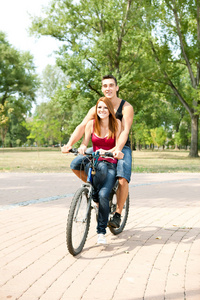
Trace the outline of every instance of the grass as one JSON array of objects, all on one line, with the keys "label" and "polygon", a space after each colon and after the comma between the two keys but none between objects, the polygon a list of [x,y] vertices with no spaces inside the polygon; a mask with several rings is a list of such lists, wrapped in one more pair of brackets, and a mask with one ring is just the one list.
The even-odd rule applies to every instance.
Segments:
[{"label": "grass", "polygon": [[[50,172],[71,172],[70,167],[70,163],[74,156],[73,154],[62,155],[59,148],[53,149],[43,148],[41,149],[29,148],[24,149],[20,148],[9,149],[5,149],[0,149],[0,172],[37,172],[41,173]],[[171,150],[157,151],[151,151],[133,151],[133,172],[138,173],[143,173],[186,172],[200,172],[200,158],[189,158],[189,151],[175,151]]]},{"label": "grass", "polygon": [[181,151],[165,150],[163,151],[133,151],[133,168],[134,172],[139,173],[147,172],[148,173],[162,173],[167,172],[171,173],[176,172],[195,172],[200,173],[200,157],[196,158],[189,158],[189,151]]}]

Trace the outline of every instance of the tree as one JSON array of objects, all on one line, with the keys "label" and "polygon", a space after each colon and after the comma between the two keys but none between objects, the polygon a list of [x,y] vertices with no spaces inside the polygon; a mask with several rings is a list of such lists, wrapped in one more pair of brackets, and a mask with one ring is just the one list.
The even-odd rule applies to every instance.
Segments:
[{"label": "tree", "polygon": [[[69,0],[61,1],[52,0],[51,4],[45,11],[45,17],[33,19],[31,32],[40,35],[49,35],[65,43],[59,50],[57,62],[69,77],[71,82],[75,84],[76,88],[80,92],[79,97],[86,100],[85,105],[90,106],[96,104],[96,97],[101,95],[100,82],[101,76],[110,73],[116,76],[120,84],[120,97],[129,101],[134,107],[136,113],[153,101],[155,95],[161,98],[165,95],[166,100],[174,104],[174,95],[191,117],[191,139],[190,156],[198,156],[198,136],[199,106],[199,71],[200,65],[199,61],[200,51],[199,3],[192,0],[155,0],[151,1],[141,0],[111,0],[106,2],[94,0],[82,0],[74,2]],[[152,113],[156,113],[154,107]],[[163,105],[160,102],[157,106]]]},{"label": "tree", "polygon": [[5,101],[3,106],[0,102],[0,124],[1,134],[1,138],[3,146],[4,146],[4,141],[9,127],[10,117],[11,114],[13,110],[13,108],[9,108],[8,101]]},{"label": "tree", "polygon": [[[133,98],[129,96],[128,88],[133,85],[133,78],[137,71],[133,69],[134,61],[139,59],[137,54],[139,46],[138,36],[136,32],[134,37],[134,29],[138,22],[137,16],[142,18],[143,12],[138,1],[126,0],[109,1],[105,2],[94,0],[90,0],[74,2],[70,0],[58,1],[53,0],[51,4],[45,11],[46,17],[35,17],[32,23],[31,32],[40,35],[50,35],[64,43],[58,53],[59,57],[57,63],[67,75],[70,80],[83,95],[82,99],[87,98],[90,104],[94,105],[98,97],[102,96],[100,80],[104,74],[111,73],[120,79],[120,95],[123,96],[123,90],[126,89],[126,99],[133,103]],[[130,43],[130,39],[134,40],[134,43]]]},{"label": "tree", "polygon": [[150,4],[146,19],[148,28],[151,28],[151,33],[147,32],[147,50],[150,56],[154,59],[155,63],[151,69],[151,80],[155,83],[153,87],[160,91],[170,94],[170,89],[189,114],[191,119],[191,136],[190,157],[198,157],[198,127],[200,108],[200,88],[199,84],[200,74],[200,5],[199,1],[187,0],[155,0]]},{"label": "tree", "polygon": [[43,120],[40,120],[35,117],[31,120],[26,120],[28,121],[24,124],[26,127],[30,132],[29,137],[28,135],[27,139],[32,140],[34,140],[36,142],[37,146],[41,146],[44,145],[45,141],[44,134],[45,124]]},{"label": "tree", "polygon": [[41,95],[43,99],[45,99],[48,101],[54,96],[57,90],[60,86],[64,86],[68,88],[72,86],[71,85],[65,74],[58,66],[54,65],[55,66],[47,65],[43,71],[42,73],[41,80],[41,85],[39,91],[39,95]]},{"label": "tree", "polygon": [[152,139],[154,144],[159,148],[161,146],[163,146],[164,147],[166,139],[166,132],[163,127],[157,127],[159,128],[155,128],[150,130]]},{"label": "tree", "polygon": [[[0,58],[1,56],[0,65],[0,99],[1,109],[6,113],[8,107],[13,109],[12,115],[15,114],[15,109],[17,106],[18,114],[20,110],[20,116],[25,116],[31,110],[32,104],[35,100],[36,93],[39,82],[37,76],[35,72],[35,67],[33,63],[33,58],[29,52],[20,52],[10,45],[7,41],[4,33],[0,31]],[[7,131],[10,132],[10,126]],[[1,129],[2,127],[0,123]]]}]

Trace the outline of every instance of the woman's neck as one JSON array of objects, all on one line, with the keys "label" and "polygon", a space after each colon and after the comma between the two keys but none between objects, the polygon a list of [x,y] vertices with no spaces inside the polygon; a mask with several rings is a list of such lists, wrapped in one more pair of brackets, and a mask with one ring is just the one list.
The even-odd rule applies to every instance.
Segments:
[{"label": "woman's neck", "polygon": [[100,119],[100,127],[103,128],[108,128],[109,126],[109,118],[105,118],[107,119]]},{"label": "woman's neck", "polygon": [[105,119],[100,119],[100,137],[104,138],[105,137],[109,134],[109,118]]}]

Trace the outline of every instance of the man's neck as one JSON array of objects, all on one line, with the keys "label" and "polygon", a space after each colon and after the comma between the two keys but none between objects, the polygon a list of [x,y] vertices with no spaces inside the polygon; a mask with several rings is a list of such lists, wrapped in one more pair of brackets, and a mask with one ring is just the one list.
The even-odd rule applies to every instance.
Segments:
[{"label": "man's neck", "polygon": [[116,96],[110,99],[110,100],[112,103],[114,108],[116,109],[117,106],[118,108],[120,101],[121,103],[121,99],[118,97]]}]

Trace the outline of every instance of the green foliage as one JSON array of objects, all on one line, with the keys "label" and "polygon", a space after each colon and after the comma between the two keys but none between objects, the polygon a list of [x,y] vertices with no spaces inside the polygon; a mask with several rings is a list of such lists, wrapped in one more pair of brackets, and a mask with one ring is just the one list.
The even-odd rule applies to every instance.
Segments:
[{"label": "green foliage", "polygon": [[[199,115],[200,100],[199,95],[200,53],[200,45],[199,34],[200,30],[198,17],[199,3],[189,0],[180,1],[158,0],[153,1],[139,0],[133,1],[129,0],[101,1],[94,0],[76,1],[65,0],[59,1],[53,0],[44,11],[44,16],[33,18],[31,32],[40,35],[50,35],[64,43],[58,52],[57,64],[62,68],[74,88],[56,92],[61,106],[68,108],[64,126],[66,134],[70,134],[83,117],[87,111],[101,95],[101,77],[107,73],[111,73],[117,77],[120,88],[119,96],[130,102],[134,107],[135,115],[138,116],[134,131],[135,139],[138,143],[145,140],[145,133],[154,128],[164,128],[169,131],[178,132],[182,121],[187,115],[191,118],[195,115]],[[191,135],[191,154],[194,156],[198,155],[197,143],[198,135]],[[163,143],[157,139],[156,144]]]},{"label": "green foliage", "polygon": [[[33,63],[33,57],[27,52],[20,52],[10,45],[7,41],[4,33],[0,31],[0,58],[1,56],[0,65],[0,97],[1,113],[2,111],[1,118],[4,114],[4,121],[7,120],[6,125],[2,123],[2,119],[0,124],[1,132],[1,142],[3,143],[7,133],[8,134],[10,143],[12,145],[14,141],[12,140],[11,135],[13,123],[14,124],[20,123],[23,120],[25,115],[31,111],[32,104],[35,100],[35,96],[37,89],[39,83],[35,71],[35,67]],[[17,140],[18,136],[15,136],[15,140]],[[16,120],[14,123],[14,119]]]},{"label": "green foliage", "polygon": [[[46,10],[46,17],[42,18],[34,18],[32,25],[31,32],[44,35],[51,35],[64,42],[64,45],[60,48],[58,63],[66,73],[72,83],[81,86],[81,90],[90,98],[95,99],[101,95],[101,77],[107,73],[113,73],[120,81],[120,93],[125,87],[123,83],[128,80],[128,85],[130,85],[137,70],[133,71],[134,57],[137,57],[138,46],[140,42],[138,36],[133,34],[132,29],[139,25],[137,17],[140,18],[143,14],[143,10],[137,2],[125,1],[111,1],[105,2],[93,0],[81,1],[77,3],[68,0],[66,1],[53,1],[51,5]],[[134,40],[134,43],[130,43],[130,39]],[[129,100],[129,97],[126,93],[126,99]]]},{"label": "green foliage", "polygon": [[2,143],[4,147],[4,141],[9,127],[10,119],[11,113],[12,115],[13,108],[9,107],[9,104],[7,100],[6,102],[5,100],[4,105],[0,103],[0,123],[1,137]]},{"label": "green foliage", "polygon": [[35,68],[33,64],[33,57],[27,52],[20,52],[13,47],[6,41],[5,36],[1,31],[0,33],[0,55],[1,59],[0,64],[0,74],[1,72],[0,81],[0,102],[3,106],[7,99],[12,96],[15,97],[15,100],[20,102],[24,111],[30,110],[32,103],[35,98],[35,93],[37,89],[38,85],[37,76],[35,73]]},{"label": "green foliage", "polygon": [[159,148],[160,146],[164,146],[166,141],[166,136],[167,138],[166,132],[163,127],[160,127],[152,129],[150,131],[153,143]]},{"label": "green foliage", "polygon": [[29,137],[28,135],[27,139],[34,140],[37,144],[37,146],[44,145],[45,141],[44,136],[45,122],[43,120],[39,120],[36,118],[34,118],[25,124],[27,128],[30,132]]}]

